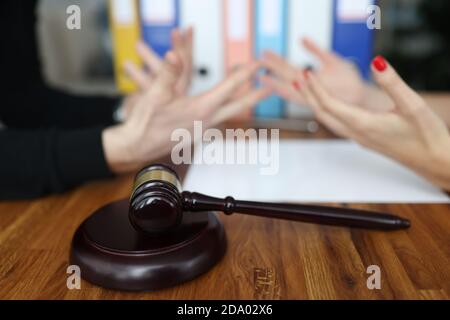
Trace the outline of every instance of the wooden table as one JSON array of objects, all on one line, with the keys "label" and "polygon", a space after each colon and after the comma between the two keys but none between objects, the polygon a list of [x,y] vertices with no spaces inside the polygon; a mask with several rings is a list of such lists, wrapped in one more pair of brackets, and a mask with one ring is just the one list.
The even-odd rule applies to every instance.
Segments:
[{"label": "wooden table", "polygon": [[[450,205],[414,204],[353,204],[349,207],[387,211],[408,218],[413,222],[410,230],[387,233],[372,231],[351,230],[344,228],[312,225],[237,215],[227,217],[222,215],[228,239],[228,252],[221,262],[208,273],[192,281],[177,287],[154,293],[130,293],[105,290],[83,281],[81,290],[68,290],[66,286],[69,249],[73,233],[80,224],[92,211],[109,202],[129,196],[133,176],[127,176],[108,181],[90,183],[70,192],[37,200],[0,203],[0,298],[5,299],[448,299],[450,295]],[[366,283],[368,276],[366,270],[369,265],[378,265],[381,269],[382,290],[368,290]],[[286,133],[282,135],[291,138],[296,135]],[[326,133],[321,132],[316,136],[325,137]]]}]

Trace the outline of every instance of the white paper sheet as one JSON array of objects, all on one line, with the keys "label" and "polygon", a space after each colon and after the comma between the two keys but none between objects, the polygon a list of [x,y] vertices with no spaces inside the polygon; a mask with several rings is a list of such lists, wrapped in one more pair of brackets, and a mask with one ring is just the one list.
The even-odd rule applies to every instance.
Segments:
[{"label": "white paper sheet", "polygon": [[[223,34],[223,6],[221,0],[182,0],[180,13],[181,15],[181,26],[184,28],[193,27],[195,31],[194,42],[194,67],[197,72],[194,72],[191,90],[191,95],[196,95],[211,89],[219,83],[224,77],[224,42],[223,37],[217,36]],[[204,76],[197,71],[204,68],[208,73]]]},{"label": "white paper sheet", "polygon": [[[288,44],[288,58],[291,63],[300,67],[312,66],[316,68],[320,67],[320,61],[300,44],[300,40],[305,37],[308,37],[315,41],[320,47],[329,51],[332,47],[334,10],[333,9],[334,0],[292,0],[289,4],[289,21]],[[309,108],[292,103],[287,103],[287,111],[288,117],[297,118],[310,118],[314,115]]]},{"label": "white paper sheet", "polygon": [[[279,174],[271,176],[261,175],[258,165],[192,165],[185,180],[184,190],[200,192],[219,197],[232,196],[237,199],[259,201],[319,202],[376,203],[450,203],[450,197],[410,170],[391,160],[351,142],[337,140],[307,141],[281,140],[279,149],[280,159]],[[200,155],[199,150],[195,151],[195,158]]]}]

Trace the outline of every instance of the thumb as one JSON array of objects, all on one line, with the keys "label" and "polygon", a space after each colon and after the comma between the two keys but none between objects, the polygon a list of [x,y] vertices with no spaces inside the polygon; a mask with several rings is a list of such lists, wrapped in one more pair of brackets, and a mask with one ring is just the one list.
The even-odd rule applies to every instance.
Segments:
[{"label": "thumb", "polygon": [[407,85],[392,66],[381,56],[376,56],[372,62],[372,70],[375,80],[386,93],[391,97],[399,111],[407,115],[412,115],[419,111],[418,109],[423,108],[425,104],[424,100],[412,89]]},{"label": "thumb", "polygon": [[406,84],[391,65],[381,56],[377,56],[372,63],[372,69],[375,80],[382,88],[393,100],[401,114],[409,118],[421,131],[428,141],[436,141],[444,136],[447,136],[448,131],[446,125],[439,117],[427,104],[422,97]]}]

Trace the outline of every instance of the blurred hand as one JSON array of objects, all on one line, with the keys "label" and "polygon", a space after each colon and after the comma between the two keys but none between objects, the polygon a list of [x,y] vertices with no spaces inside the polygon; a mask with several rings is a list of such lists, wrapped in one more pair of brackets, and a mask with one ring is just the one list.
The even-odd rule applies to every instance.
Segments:
[{"label": "blurred hand", "polygon": [[[177,80],[176,91],[178,95],[185,95],[189,90],[191,82],[192,74],[193,44],[193,28],[189,28],[185,30],[176,29],[172,31],[172,36],[173,50],[176,55],[180,57],[181,61],[181,74]],[[149,47],[144,42],[138,41],[136,48],[137,52],[144,64],[144,68],[139,67],[132,62],[125,63],[125,69],[130,78],[138,85],[141,91],[147,91],[151,86],[155,77],[162,67],[164,61]]]},{"label": "blurred hand", "polygon": [[[329,93],[342,101],[370,108],[366,103],[369,92],[369,88],[360,75],[356,67],[351,63],[331,52],[322,49],[310,39],[306,38],[302,40],[302,44],[307,50],[318,58],[321,64],[320,68],[314,72]],[[280,56],[271,52],[266,52],[263,57],[262,62],[264,67],[270,71],[271,76],[265,76],[261,79],[265,85],[271,88],[278,94],[287,100],[302,105],[308,104],[295,88],[298,88],[297,78],[300,73],[305,71],[290,64]],[[376,104],[382,107],[384,104]]]},{"label": "blurred hand", "polygon": [[171,141],[171,136],[174,130],[183,128],[192,131],[194,126],[194,121],[202,121],[204,128],[216,125],[252,107],[260,100],[265,99],[271,92],[269,88],[251,89],[241,96],[236,98],[231,98],[236,91],[255,76],[260,64],[256,62],[238,69],[212,90],[200,95],[192,97],[184,95],[177,95],[180,81],[183,77],[183,60],[174,52],[169,52],[157,72],[153,74],[152,85],[138,99],[129,116],[123,124],[106,129],[103,133],[103,142],[106,158],[113,172],[120,173],[136,170],[152,161],[169,153],[175,143]]},{"label": "blurred hand", "polygon": [[445,123],[432,110],[419,95],[415,92],[403,81],[392,67],[382,57],[377,57],[374,61],[372,67],[375,80],[383,90],[395,102],[395,109],[388,111],[371,111],[334,96],[320,77],[310,72],[297,78],[300,84],[299,94],[311,105],[319,121],[339,135],[352,139],[364,146],[374,150],[405,164],[437,185],[450,191],[450,135]]},{"label": "blurred hand", "polygon": [[[123,110],[125,118],[129,115],[140,95],[150,89],[156,76],[162,67],[164,60],[159,57],[151,48],[147,46],[144,42],[140,41],[136,47],[137,52],[144,64],[144,68],[138,66],[132,62],[126,63],[124,67],[127,74],[138,86],[139,91],[126,97],[123,103]],[[180,58],[181,68],[181,73],[178,78],[175,88],[175,92],[177,96],[183,96],[188,94],[191,84],[192,77],[193,53],[193,29],[189,28],[185,30],[176,29],[172,31],[173,52]]]}]

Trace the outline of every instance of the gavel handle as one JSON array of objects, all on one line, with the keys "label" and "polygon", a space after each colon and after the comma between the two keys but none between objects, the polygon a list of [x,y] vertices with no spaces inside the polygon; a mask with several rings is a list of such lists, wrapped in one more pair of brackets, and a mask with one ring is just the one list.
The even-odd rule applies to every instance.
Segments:
[{"label": "gavel handle", "polygon": [[235,213],[264,217],[318,224],[351,227],[368,229],[389,230],[405,229],[410,227],[410,221],[394,215],[354,209],[323,206],[293,204],[271,203],[244,201],[238,201],[231,197],[223,199],[208,196],[198,193],[183,192],[183,196],[184,209],[188,211],[205,211],[209,210],[218,211],[222,211],[228,215]]}]

